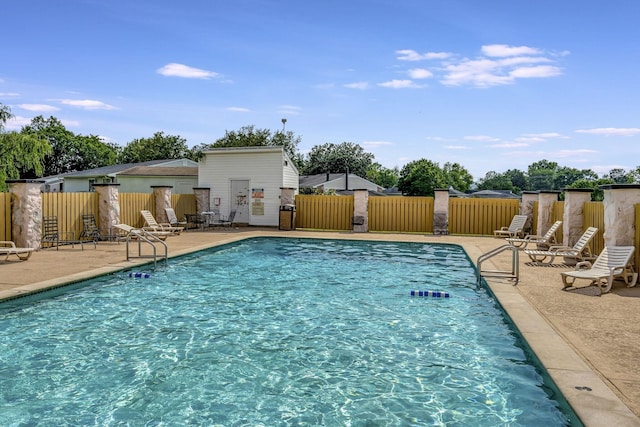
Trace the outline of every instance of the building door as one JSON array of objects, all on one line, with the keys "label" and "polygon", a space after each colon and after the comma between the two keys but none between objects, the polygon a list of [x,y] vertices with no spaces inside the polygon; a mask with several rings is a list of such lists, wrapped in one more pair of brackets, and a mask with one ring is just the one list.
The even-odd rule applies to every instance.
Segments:
[{"label": "building door", "polygon": [[249,182],[248,180],[231,180],[231,209],[236,211],[234,222],[238,223],[249,224]]}]

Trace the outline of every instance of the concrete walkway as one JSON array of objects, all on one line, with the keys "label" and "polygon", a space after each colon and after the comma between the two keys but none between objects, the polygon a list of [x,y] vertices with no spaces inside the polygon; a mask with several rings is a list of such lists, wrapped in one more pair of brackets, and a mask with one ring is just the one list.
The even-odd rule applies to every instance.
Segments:
[{"label": "concrete walkway", "polygon": [[[621,282],[614,285],[611,293],[600,296],[594,287],[562,292],[561,271],[570,270],[568,266],[558,265],[544,267],[530,265],[528,257],[520,255],[520,281],[516,286],[506,278],[486,278],[491,289],[525,338],[582,421],[587,426],[640,426],[640,287],[628,288]],[[146,259],[125,260],[125,243],[101,242],[95,250],[92,245],[85,245],[85,249],[65,247],[36,251],[28,261],[18,261],[16,257],[0,264],[0,299],[10,298],[42,289],[130,268],[150,261]],[[170,258],[217,245],[257,236],[302,237],[449,243],[462,245],[474,264],[480,255],[503,244],[503,240],[486,237],[442,236],[408,234],[308,232],[304,231],[280,231],[272,229],[241,228],[228,232],[189,232],[167,239]],[[511,270],[512,252],[507,251],[483,263],[483,270]],[[131,245],[132,253],[137,253],[137,245]]]}]

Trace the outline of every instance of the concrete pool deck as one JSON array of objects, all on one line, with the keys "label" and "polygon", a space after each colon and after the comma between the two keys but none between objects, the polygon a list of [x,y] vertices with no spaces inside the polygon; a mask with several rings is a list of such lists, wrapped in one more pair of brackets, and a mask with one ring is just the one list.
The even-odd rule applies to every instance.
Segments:
[{"label": "concrete pool deck", "polygon": [[[522,253],[519,260],[520,280],[516,286],[506,278],[485,277],[496,297],[534,351],[585,426],[640,426],[640,286],[627,289],[623,282],[616,282],[610,293],[600,296],[594,286],[563,292],[560,272],[572,269],[563,265],[533,266]],[[47,288],[115,272],[149,262],[149,258],[125,260],[126,243],[100,242],[95,249],[89,244],[82,251],[78,245],[36,251],[28,261],[20,261],[14,256],[6,262],[0,262],[0,299],[12,298]],[[167,239],[170,257],[177,256],[250,237],[269,236],[416,242],[451,243],[462,245],[475,264],[479,256],[503,244],[503,240],[489,237],[445,236],[410,234],[292,231],[280,231],[273,229],[241,228],[232,231],[188,232]],[[483,269],[498,270],[511,270],[511,252],[507,251],[483,263]],[[137,244],[131,246],[131,254],[137,254]]]}]

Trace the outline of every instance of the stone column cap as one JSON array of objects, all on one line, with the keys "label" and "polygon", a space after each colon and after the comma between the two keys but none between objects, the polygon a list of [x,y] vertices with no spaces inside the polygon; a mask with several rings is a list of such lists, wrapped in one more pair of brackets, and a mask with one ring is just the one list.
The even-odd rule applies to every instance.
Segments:
[{"label": "stone column cap", "polygon": [[169,185],[151,185],[150,188],[173,188],[173,186]]},{"label": "stone column cap", "polygon": [[640,184],[606,184],[604,185],[600,185],[599,188],[604,190],[621,189],[640,189]]},{"label": "stone column cap", "polygon": [[122,184],[116,183],[96,183],[92,185],[95,187],[102,187],[115,186],[119,186]]},{"label": "stone column cap", "polygon": [[210,187],[192,187],[193,190],[210,190]]},{"label": "stone column cap", "polygon": [[8,184],[11,183],[36,183],[41,184],[46,182],[44,180],[32,179],[8,179],[4,181]]},{"label": "stone column cap", "polygon": [[539,190],[538,193],[541,194],[559,194],[562,192],[559,190]]},{"label": "stone column cap", "polygon": [[571,192],[593,192],[594,190],[590,188],[565,188],[564,191],[566,192],[570,191]]}]

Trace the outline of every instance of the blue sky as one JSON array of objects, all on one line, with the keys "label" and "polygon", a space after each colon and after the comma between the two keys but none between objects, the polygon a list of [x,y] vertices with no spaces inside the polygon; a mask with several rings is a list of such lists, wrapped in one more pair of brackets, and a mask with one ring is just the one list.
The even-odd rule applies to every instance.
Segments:
[{"label": "blue sky", "polygon": [[598,1],[438,0],[326,0],[313,2],[282,0],[187,0],[183,1],[93,0],[39,1],[8,1],[2,8],[3,43],[0,53],[0,103],[10,106],[15,117],[6,128],[18,130],[37,115],[58,117],[74,134],[97,135],[123,146],[134,139],[149,137],[159,131],[184,137],[190,146],[213,142],[227,131],[250,125],[275,131],[284,127],[303,138],[299,148],[303,153],[318,144],[354,142],[375,155],[375,161],[392,168],[424,157],[437,163],[460,162],[477,180],[490,171],[525,170],[529,164],[543,159],[603,174],[613,168],[634,169],[640,165],[640,2],[629,0]]}]

